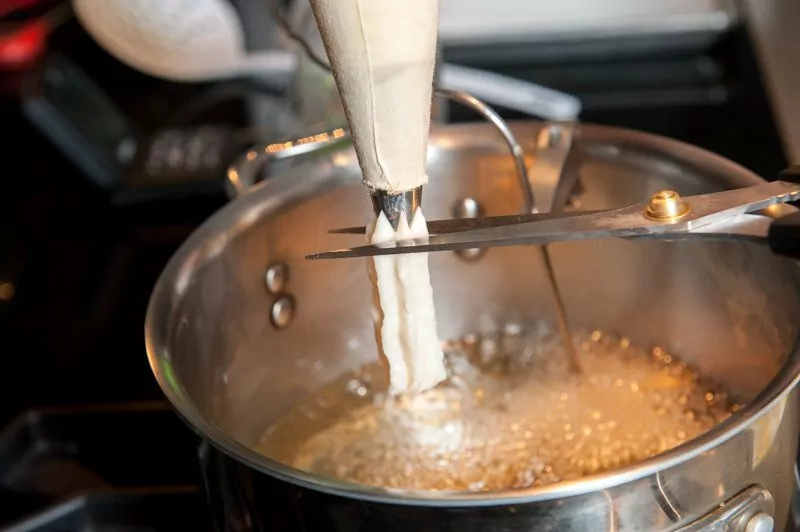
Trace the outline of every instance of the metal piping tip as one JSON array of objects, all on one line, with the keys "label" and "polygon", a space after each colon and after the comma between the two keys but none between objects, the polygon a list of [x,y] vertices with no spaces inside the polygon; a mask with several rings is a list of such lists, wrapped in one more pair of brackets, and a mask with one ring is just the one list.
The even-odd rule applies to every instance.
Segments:
[{"label": "metal piping tip", "polygon": [[375,189],[370,189],[370,196],[375,214],[384,213],[394,229],[396,230],[403,212],[407,218],[407,222],[411,223],[411,219],[417,208],[421,205],[423,186],[419,186],[415,188],[402,192],[392,193],[385,190]]}]

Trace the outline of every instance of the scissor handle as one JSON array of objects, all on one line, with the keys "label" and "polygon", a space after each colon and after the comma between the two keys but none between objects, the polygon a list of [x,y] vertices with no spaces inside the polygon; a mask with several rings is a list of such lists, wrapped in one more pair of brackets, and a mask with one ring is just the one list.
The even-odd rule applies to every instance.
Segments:
[{"label": "scissor handle", "polygon": [[[771,251],[777,255],[800,261],[800,211],[782,217],[777,219],[771,223],[768,233],[767,241]],[[781,172],[779,176],[779,180],[800,184],[800,165],[796,165]]]}]

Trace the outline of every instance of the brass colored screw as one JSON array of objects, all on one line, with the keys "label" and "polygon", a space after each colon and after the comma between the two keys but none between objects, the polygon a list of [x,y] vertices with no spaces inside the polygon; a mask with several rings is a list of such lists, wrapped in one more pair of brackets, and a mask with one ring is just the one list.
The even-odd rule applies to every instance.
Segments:
[{"label": "brass colored screw", "polygon": [[15,293],[15,287],[13,283],[9,281],[0,282],[0,301],[10,301],[14,297]]},{"label": "brass colored screw", "polygon": [[689,213],[690,209],[690,205],[683,200],[678,193],[670,190],[664,190],[654,194],[645,210],[645,216],[651,219],[658,220],[677,220]]}]

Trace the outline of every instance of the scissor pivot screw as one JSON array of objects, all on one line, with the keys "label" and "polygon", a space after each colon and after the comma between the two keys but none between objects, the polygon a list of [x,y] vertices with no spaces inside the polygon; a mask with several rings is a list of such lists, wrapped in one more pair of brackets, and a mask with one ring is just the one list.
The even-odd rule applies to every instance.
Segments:
[{"label": "scissor pivot screw", "polygon": [[644,213],[647,218],[658,220],[676,220],[688,214],[690,210],[690,205],[682,199],[677,192],[669,190],[664,190],[654,194],[646,208]]}]

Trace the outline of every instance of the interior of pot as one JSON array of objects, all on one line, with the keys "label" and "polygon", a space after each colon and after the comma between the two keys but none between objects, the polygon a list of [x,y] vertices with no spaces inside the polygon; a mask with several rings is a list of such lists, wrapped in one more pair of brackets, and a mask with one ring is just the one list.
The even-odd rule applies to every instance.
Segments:
[{"label": "interior of pot", "polygon": [[[360,237],[327,235],[330,228],[366,223],[371,213],[353,152],[347,150],[288,169],[221,211],[191,237],[165,271],[153,296],[148,316],[148,350],[162,384],[182,411],[194,411],[243,445],[252,445],[272,420],[331,381],[378,359],[370,314],[370,288],[364,260],[306,261],[306,253],[352,244]],[[552,245],[552,258],[573,327],[623,333],[639,346],[661,345],[747,401],[764,389],[793,352],[800,322],[795,265],[773,257],[766,249],[753,244],[725,242],[655,242],[608,240]],[[671,141],[608,128],[583,126],[578,136],[584,155],[580,172],[584,190],[579,199],[581,209],[611,208],[641,201],[660,189],[671,188],[686,196],[756,183],[753,175],[725,160]],[[452,252],[433,253],[429,258],[441,339],[457,338],[492,323],[530,326],[540,321],[553,323],[552,305],[540,256],[533,247],[490,249],[478,260],[466,261]],[[489,125],[452,126],[433,132],[429,154],[429,182],[423,195],[427,219],[452,217],[454,205],[469,197],[479,202],[487,216],[521,212],[521,193],[511,157]],[[284,295],[292,299],[295,307],[285,328],[277,328],[269,316],[275,302]],[[278,296],[265,287],[265,271],[275,263],[285,264],[288,274]],[[539,125],[527,121],[513,127],[526,152],[533,153]]]}]

